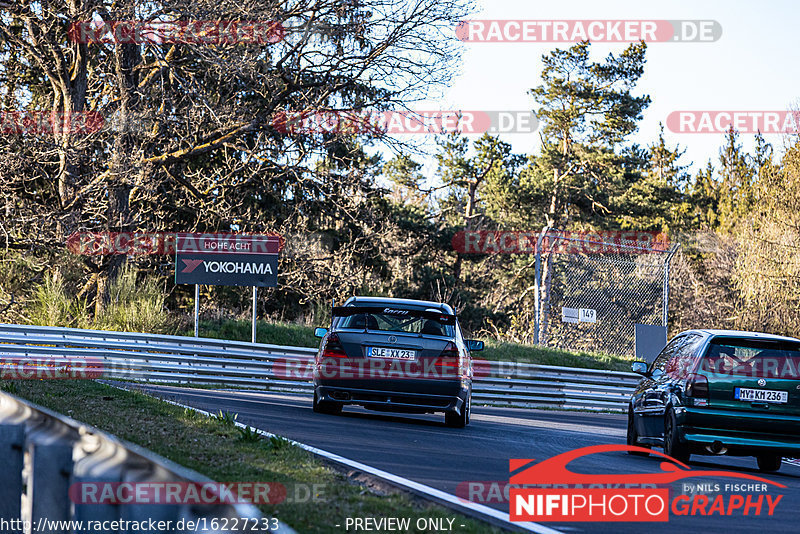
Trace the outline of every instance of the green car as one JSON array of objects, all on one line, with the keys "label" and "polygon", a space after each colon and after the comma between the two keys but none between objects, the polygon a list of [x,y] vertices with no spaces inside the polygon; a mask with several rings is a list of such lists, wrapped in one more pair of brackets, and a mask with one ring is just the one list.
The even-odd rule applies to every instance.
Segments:
[{"label": "green car", "polygon": [[645,447],[662,446],[667,454],[680,461],[688,461],[691,454],[744,456],[755,456],[761,471],[776,471],[780,468],[783,457],[800,457],[800,339],[759,333],[715,330],[693,330],[681,333],[669,342],[649,367],[643,362],[633,362],[633,371],[644,376],[629,402],[627,444]]}]

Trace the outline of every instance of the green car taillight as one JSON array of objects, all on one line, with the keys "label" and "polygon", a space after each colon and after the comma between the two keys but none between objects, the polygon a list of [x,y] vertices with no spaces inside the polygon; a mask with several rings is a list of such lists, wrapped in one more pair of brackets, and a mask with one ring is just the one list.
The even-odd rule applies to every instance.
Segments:
[{"label": "green car taillight", "polygon": [[709,386],[707,377],[703,375],[695,373],[689,375],[685,385],[684,392],[685,397],[695,406],[707,406],[709,398]]}]

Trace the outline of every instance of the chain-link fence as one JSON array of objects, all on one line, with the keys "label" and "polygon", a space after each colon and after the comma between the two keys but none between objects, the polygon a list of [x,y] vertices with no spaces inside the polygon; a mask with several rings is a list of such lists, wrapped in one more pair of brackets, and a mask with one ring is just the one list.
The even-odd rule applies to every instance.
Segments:
[{"label": "chain-link fence", "polygon": [[635,323],[667,326],[669,263],[678,245],[668,243],[661,235],[638,232],[612,232],[596,234],[574,234],[545,230],[539,238],[536,249],[537,269],[537,284],[540,289],[537,305],[537,340],[540,345],[571,350],[582,350],[619,355],[633,355]]}]

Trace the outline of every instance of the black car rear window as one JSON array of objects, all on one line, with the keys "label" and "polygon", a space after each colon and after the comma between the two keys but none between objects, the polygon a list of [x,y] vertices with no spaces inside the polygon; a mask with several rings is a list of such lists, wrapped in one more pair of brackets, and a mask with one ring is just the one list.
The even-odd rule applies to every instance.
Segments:
[{"label": "black car rear window", "polygon": [[435,310],[423,310],[382,306],[384,307],[372,307],[334,308],[335,328],[349,328],[410,333],[451,337],[455,334],[454,327],[455,317]]},{"label": "black car rear window", "polygon": [[800,379],[800,344],[788,341],[728,338],[714,338],[707,348],[702,363],[702,369],[713,374],[728,375],[757,378],[792,379]]}]

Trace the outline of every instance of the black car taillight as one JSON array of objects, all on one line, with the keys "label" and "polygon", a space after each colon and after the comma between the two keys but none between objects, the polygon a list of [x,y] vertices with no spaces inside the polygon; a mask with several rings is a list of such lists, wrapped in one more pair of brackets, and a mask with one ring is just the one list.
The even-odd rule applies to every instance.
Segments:
[{"label": "black car taillight", "polygon": [[693,373],[688,376],[684,390],[685,397],[694,399],[694,406],[704,406],[708,404],[709,390],[708,378],[702,374]]},{"label": "black car taillight", "polygon": [[448,342],[448,343],[434,364],[441,370],[441,377],[456,377],[463,373],[462,362],[457,346],[452,342]]},{"label": "black car taillight", "polygon": [[436,365],[442,367],[451,367],[455,368],[458,367],[460,354],[456,346],[453,342],[448,342],[447,346],[444,349],[437,360]]},{"label": "black car taillight", "polygon": [[325,343],[322,354],[322,358],[347,358],[347,354],[345,352],[337,334],[334,333],[329,335]]}]

